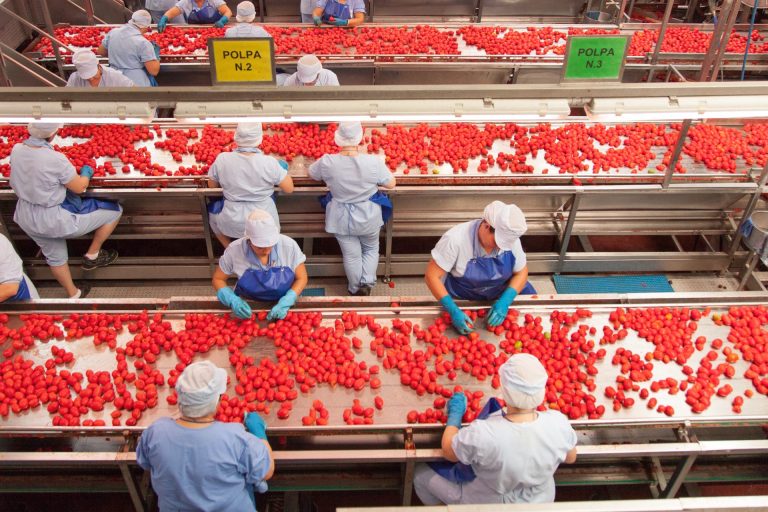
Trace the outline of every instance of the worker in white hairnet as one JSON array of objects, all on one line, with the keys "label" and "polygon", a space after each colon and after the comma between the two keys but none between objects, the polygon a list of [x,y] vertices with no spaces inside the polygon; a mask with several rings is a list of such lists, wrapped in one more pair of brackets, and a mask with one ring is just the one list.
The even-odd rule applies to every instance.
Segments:
[{"label": "worker in white hairnet", "polygon": [[158,32],[162,33],[171,19],[181,16],[187,24],[212,24],[218,28],[224,27],[232,16],[232,13],[224,0],[178,0],[160,19],[157,24]]},{"label": "worker in white hairnet", "polygon": [[315,55],[310,54],[302,56],[298,61],[297,66],[297,72],[287,77],[282,86],[339,86],[338,77],[332,71],[325,69],[319,59]]},{"label": "worker in white hairnet", "polygon": [[256,412],[247,412],[244,419],[245,430],[241,424],[215,421],[215,417],[220,398],[227,390],[227,372],[206,361],[187,365],[176,383],[180,418],[159,418],[142,433],[136,449],[137,463],[145,470],[150,471],[152,486],[158,497],[159,511],[184,510],[255,511],[254,488],[259,492],[267,492],[267,481],[274,474],[274,462],[271,448],[267,440],[265,422]]},{"label": "worker in white hairnet", "polygon": [[146,39],[143,35],[148,31],[152,21],[150,13],[145,10],[140,10],[133,13],[130,21],[124,25],[108,32],[96,53],[109,58],[110,67],[121,72],[130,79],[138,86],[157,86],[156,77],[159,73],[160,69],[160,47]]},{"label": "worker in white hairnet", "polygon": [[0,303],[7,302],[12,302],[39,298],[36,288],[28,276],[24,273],[21,259],[16,252],[10,241],[2,234],[0,234]]},{"label": "worker in white hairnet", "polygon": [[225,37],[230,38],[242,38],[265,37],[272,37],[263,27],[253,24],[256,15],[255,6],[251,1],[243,1],[238,4],[237,9],[236,19],[238,23],[233,27],[228,28],[225,33]]},{"label": "worker in white hairnet", "polygon": [[325,182],[330,191],[323,200],[326,209],[325,230],[337,238],[342,252],[344,268],[348,281],[348,292],[353,295],[369,295],[376,282],[376,272],[379,260],[379,237],[381,228],[391,215],[392,204],[387,196],[378,190],[378,186],[391,190],[396,186],[396,179],[389,171],[381,157],[376,155],[359,155],[359,146],[363,138],[363,128],[359,122],[342,122],[335,131],[335,141],[340,150],[338,154],[326,154],[310,166],[309,175],[312,179]]},{"label": "worker in white hairnet", "polygon": [[86,190],[94,173],[94,168],[85,164],[78,173],[65,155],[55,150],[51,143],[60,126],[53,123],[34,122],[28,125],[29,138],[13,147],[10,157],[10,184],[18,199],[13,219],[40,247],[53,275],[64,288],[69,298],[82,298],[83,291],[74,285],[68,264],[67,239],[80,237],[93,231],[93,239],[83,259],[82,268],[88,271],[111,264],[118,258],[117,250],[102,250],[102,245],[117,226],[123,210],[116,202],[79,197]]},{"label": "worker in white hairnet", "polygon": [[462,418],[466,410],[466,396],[462,393],[455,393],[447,405],[448,418],[441,445],[445,459],[471,466],[471,474],[458,477],[456,473],[440,474],[426,464],[417,465],[414,478],[414,489],[424,505],[459,504],[542,503],[555,501],[554,473],[560,463],[575,463],[577,437],[567,418],[561,412],[552,410],[540,411],[536,410],[544,399],[548,375],[540,361],[530,354],[520,353],[512,356],[498,369],[506,408],[498,411],[483,419],[477,419],[462,429]]},{"label": "worker in white hairnet", "polygon": [[135,83],[118,70],[103,66],[99,64],[98,57],[90,50],[80,50],[75,52],[72,58],[72,62],[76,69],[76,71],[70,75],[66,87],[134,87]]},{"label": "worker in white hairnet", "polygon": [[455,226],[445,233],[432,251],[425,276],[426,284],[433,295],[450,315],[454,326],[462,335],[472,331],[473,325],[470,319],[454,302],[454,298],[478,301],[495,300],[487,319],[488,325],[493,327],[501,324],[506,317],[510,306],[518,294],[536,294],[535,290],[528,280],[527,260],[519,238],[526,232],[527,226],[524,214],[516,205],[494,201],[485,207],[482,219],[466,222]]},{"label": "worker in white hairnet", "polygon": [[[291,238],[281,234],[271,214],[265,210],[255,209],[248,215],[245,225],[245,236],[233,242],[229,245],[220,259],[212,280],[213,286],[221,303],[230,308],[234,315],[242,319],[251,319],[252,310],[244,298],[260,301],[278,301],[267,315],[268,320],[284,319],[309,281],[304,263],[306,258],[296,242]],[[234,290],[228,287],[226,281],[229,276],[237,276],[237,282]]]}]

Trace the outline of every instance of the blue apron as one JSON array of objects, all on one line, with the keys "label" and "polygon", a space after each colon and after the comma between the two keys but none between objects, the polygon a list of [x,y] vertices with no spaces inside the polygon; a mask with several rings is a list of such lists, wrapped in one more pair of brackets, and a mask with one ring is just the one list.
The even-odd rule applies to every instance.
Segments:
[{"label": "blue apron", "polygon": [[119,203],[113,201],[94,198],[82,198],[78,195],[68,190],[67,189],[65,201],[59,206],[71,213],[83,215],[91,213],[99,209],[103,209],[113,211],[120,211]]},{"label": "blue apron", "polygon": [[197,9],[195,6],[187,17],[187,23],[192,24],[211,24],[217,22],[222,16],[222,14],[210,4],[206,2],[201,9]]},{"label": "blue apron", "polygon": [[[388,195],[380,191],[375,192],[368,200],[380,206],[381,208],[382,219],[385,224],[391,217],[393,213],[393,205]],[[326,195],[317,197],[321,207],[325,210],[333,198],[332,193],[329,191]]]},{"label": "blue apron", "polygon": [[322,21],[328,23],[330,22],[330,17],[336,19],[349,20],[353,18],[352,7],[348,1],[346,4],[342,4],[335,0],[329,0],[324,9],[322,16]]},{"label": "blue apron", "polygon": [[244,296],[253,300],[266,301],[275,301],[280,299],[291,287],[295,279],[295,274],[289,267],[281,266],[273,266],[277,259],[277,245],[274,246],[269,258],[268,266],[265,268],[250,249],[250,245],[247,241],[244,245],[247,259],[252,263],[256,263],[259,267],[246,270],[236,283],[235,292],[238,296]]},{"label": "blue apron", "polygon": [[3,302],[5,303],[18,301],[27,300],[31,299],[31,295],[28,286],[26,282],[26,277],[22,276],[17,292],[14,296],[7,299]]},{"label": "blue apron", "polygon": [[[473,481],[476,477],[471,465],[464,464],[460,462],[440,461],[428,462],[431,469],[440,476],[454,483],[465,483]],[[477,417],[478,420],[485,420],[493,413],[502,409],[498,401],[492,397],[488,401]]]},{"label": "blue apron", "polygon": [[[505,251],[496,256],[477,256],[468,262],[463,277],[456,277],[448,272],[444,284],[449,294],[453,297],[468,300],[493,300],[499,297],[508,286],[510,280],[514,274],[514,267],[516,259],[511,251]],[[478,254],[477,245],[477,231],[481,221],[478,220],[472,231],[473,255]],[[538,293],[528,281],[520,294],[529,295]]]}]

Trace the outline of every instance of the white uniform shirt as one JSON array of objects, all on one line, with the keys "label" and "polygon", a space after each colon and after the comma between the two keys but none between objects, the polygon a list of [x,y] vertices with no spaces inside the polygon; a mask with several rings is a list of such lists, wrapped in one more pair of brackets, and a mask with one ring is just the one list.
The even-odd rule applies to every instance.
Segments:
[{"label": "white uniform shirt", "polygon": [[304,14],[309,14],[311,15],[313,11],[316,6],[316,4],[315,0],[301,0],[300,7],[300,12]]},{"label": "white uniform shirt", "polygon": [[498,413],[485,420],[477,420],[460,430],[451,443],[459,462],[471,465],[481,485],[464,486],[475,496],[462,496],[461,503],[498,503],[501,496],[504,503],[544,503],[554,501],[555,491],[554,472],[565,459],[568,452],[576,445],[577,436],[566,417],[558,411],[539,412],[536,421],[525,423],[512,423]]},{"label": "white uniform shirt", "polygon": [[148,10],[162,11],[166,11],[175,6],[178,0],[145,0],[145,8]]},{"label": "white uniform shirt", "polygon": [[0,234],[0,284],[13,283],[20,283],[24,275],[22,261],[15,251],[9,240],[2,234]]},{"label": "white uniform shirt", "polygon": [[129,23],[107,33],[102,44],[108,50],[109,63],[111,67],[121,72],[130,79],[138,86],[147,87],[152,86],[143,64],[157,59],[154,49],[150,41],[145,38],[137,27]]},{"label": "white uniform shirt", "polygon": [[[314,86],[340,86],[337,75],[333,72],[324,68],[321,69],[317,80]],[[283,86],[303,86],[303,84],[298,77],[298,73],[294,73],[287,78]]]},{"label": "white uniform shirt", "polygon": [[[239,279],[249,268],[259,268],[258,258],[251,249],[247,238],[240,238],[229,245],[220,259],[218,265],[226,275],[236,275]],[[306,261],[306,257],[293,239],[280,233],[278,242],[273,248],[270,257],[270,265],[276,267],[287,267],[294,271],[298,266]],[[276,251],[276,258],[273,257]]]},{"label": "white uniform shirt", "polygon": [[[463,277],[467,264],[470,260],[476,257],[494,257],[506,251],[497,250],[490,254],[486,254],[478,240],[473,240],[477,235],[477,229],[478,221],[469,221],[455,226],[450,229],[442,236],[430,254],[440,268],[456,277]],[[515,258],[513,272],[517,273],[525,267],[528,262],[519,239],[515,243],[512,252]]]},{"label": "white uniform shirt", "polygon": [[[183,15],[185,19],[190,15],[193,10],[200,10],[195,0],[181,0],[175,3],[175,7],[177,7],[181,10]],[[210,5],[217,11],[221,6],[226,4],[224,0],[205,0],[202,7],[204,7],[206,3]]]},{"label": "white uniform shirt", "polygon": [[[134,87],[135,85],[133,81],[117,70],[100,65],[101,73],[100,81],[97,87]],[[91,87],[90,82],[80,77],[79,73],[75,72],[70,75],[66,87]]]},{"label": "white uniform shirt", "polygon": [[271,35],[261,26],[249,23],[238,23],[238,24],[227,29],[225,33],[225,38],[241,38],[264,37],[271,37]]}]

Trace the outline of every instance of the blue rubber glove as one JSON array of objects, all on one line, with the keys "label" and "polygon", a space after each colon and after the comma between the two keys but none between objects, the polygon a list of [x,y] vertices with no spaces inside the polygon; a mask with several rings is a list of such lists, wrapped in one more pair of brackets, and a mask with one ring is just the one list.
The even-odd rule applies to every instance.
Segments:
[{"label": "blue rubber glove", "polygon": [[471,320],[456,304],[449,294],[439,300],[444,309],[450,314],[453,325],[460,334],[467,334],[473,331],[474,326]]},{"label": "blue rubber glove", "polygon": [[286,293],[270,311],[267,316],[267,320],[284,319],[290,309],[297,302],[297,294],[292,290],[288,290]]},{"label": "blue rubber glove", "polygon": [[217,22],[215,22],[214,26],[218,28],[222,28],[223,27],[228,23],[229,19],[227,16],[223,15]]},{"label": "blue rubber glove", "polygon": [[285,170],[287,171],[289,169],[289,165],[287,161],[283,160],[278,160],[279,165]]},{"label": "blue rubber glove", "polygon": [[344,19],[334,19],[334,21],[330,23],[335,26],[347,26],[348,24],[348,20]]},{"label": "blue rubber glove", "polygon": [[92,178],[94,174],[94,170],[91,166],[87,165],[85,165],[81,167],[80,171],[80,175],[81,177]]},{"label": "blue rubber glove", "polygon": [[159,33],[163,33],[165,31],[167,24],[169,20],[167,16],[163,15],[160,19],[157,25],[157,29]]},{"label": "blue rubber glove", "polygon": [[487,320],[487,324],[492,327],[498,326],[505,320],[510,306],[518,294],[518,292],[512,287],[506,289],[493,305],[490,312]]},{"label": "blue rubber glove", "polygon": [[320,16],[314,16],[313,14],[313,21],[314,25],[318,27],[321,26],[322,21]]},{"label": "blue rubber glove", "polygon": [[230,308],[235,316],[242,319],[250,319],[252,315],[252,310],[246,301],[236,295],[232,289],[228,287],[223,287],[217,291],[217,298],[222,304]]},{"label": "blue rubber glove", "polygon": [[266,432],[267,426],[265,422],[261,416],[255,412],[250,412],[245,414],[244,419],[244,424],[247,431],[260,439],[267,440]]},{"label": "blue rubber glove", "polygon": [[461,428],[462,420],[464,414],[467,408],[467,400],[465,394],[462,392],[455,392],[447,404],[447,418],[446,425]]},{"label": "blue rubber glove", "polygon": [[158,60],[160,59],[160,55],[161,51],[160,47],[157,43],[153,42],[150,44],[152,44],[154,52]]}]

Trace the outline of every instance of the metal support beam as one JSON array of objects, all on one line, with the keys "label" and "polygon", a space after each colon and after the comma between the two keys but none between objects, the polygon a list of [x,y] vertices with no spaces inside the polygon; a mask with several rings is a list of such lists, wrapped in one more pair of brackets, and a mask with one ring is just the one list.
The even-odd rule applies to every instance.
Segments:
[{"label": "metal support beam", "polygon": [[118,465],[127,487],[133,505],[136,512],[144,512],[145,508],[132,474],[127,462],[120,462]]},{"label": "metal support beam", "polygon": [[61,55],[59,42],[54,37],[55,32],[48,5],[47,0],[37,0],[42,10],[46,27],[52,42],[52,46],[57,64],[57,70],[62,79],[66,80],[66,76],[64,72],[64,63]]},{"label": "metal support beam", "polygon": [[7,75],[5,61],[3,57],[2,51],[0,49],[0,87],[10,87],[11,83]]},{"label": "metal support beam", "polygon": [[660,497],[665,499],[674,498],[682,485],[686,477],[694,463],[697,457],[694,453],[693,455],[686,456],[686,458],[679,462],[667,485],[661,493]]},{"label": "metal support beam", "polygon": [[581,193],[575,193],[572,199],[569,215],[563,234],[561,241],[558,264],[558,273],[562,271],[563,263],[564,262],[576,218],[581,197]]},{"label": "metal support beam", "polygon": [[762,194],[763,189],[768,179],[768,161],[762,170],[757,182],[757,187],[748,204],[744,212],[737,228],[732,242],[728,252],[730,258],[732,259],[742,239],[742,228],[754,211]]},{"label": "metal support beam", "polygon": [[674,171],[681,155],[689,129],[691,125],[691,120],[685,120],[682,124],[676,144],[672,154],[667,168],[662,186],[666,189],[672,182]]},{"label": "metal support beam", "polygon": [[384,281],[387,282],[391,279],[392,253],[393,231],[393,218],[390,218],[385,226],[385,253],[384,255],[385,261],[384,265],[385,269],[384,276]]},{"label": "metal support beam", "polygon": [[212,272],[213,272],[215,263],[215,258],[213,250],[211,233],[207,208],[206,197],[200,194],[199,198],[205,241],[207,255]]},{"label": "metal support beam", "polygon": [[667,3],[658,38],[656,43],[654,46],[654,50],[651,59],[651,67],[648,72],[648,81],[653,81],[653,75],[655,67],[658,61],[658,56],[661,50],[666,33],[671,13],[675,3],[675,0],[667,0]]},{"label": "metal support beam", "polygon": [[[94,11],[92,0],[83,0],[84,7],[89,25],[94,25],[95,20]],[[104,23],[103,20],[99,22]]]},{"label": "metal support beam", "polygon": [[51,72],[47,69],[10,47],[0,41],[0,53],[3,57],[6,66],[11,63],[13,63],[25,72],[49,87],[60,87],[66,85],[66,81],[58,75]]},{"label": "metal support beam", "polygon": [[728,13],[727,22],[722,38],[722,42],[719,46],[713,65],[709,80],[713,82],[717,80],[718,75],[727,47],[732,30],[736,23],[741,5],[739,1],[734,0]]}]

